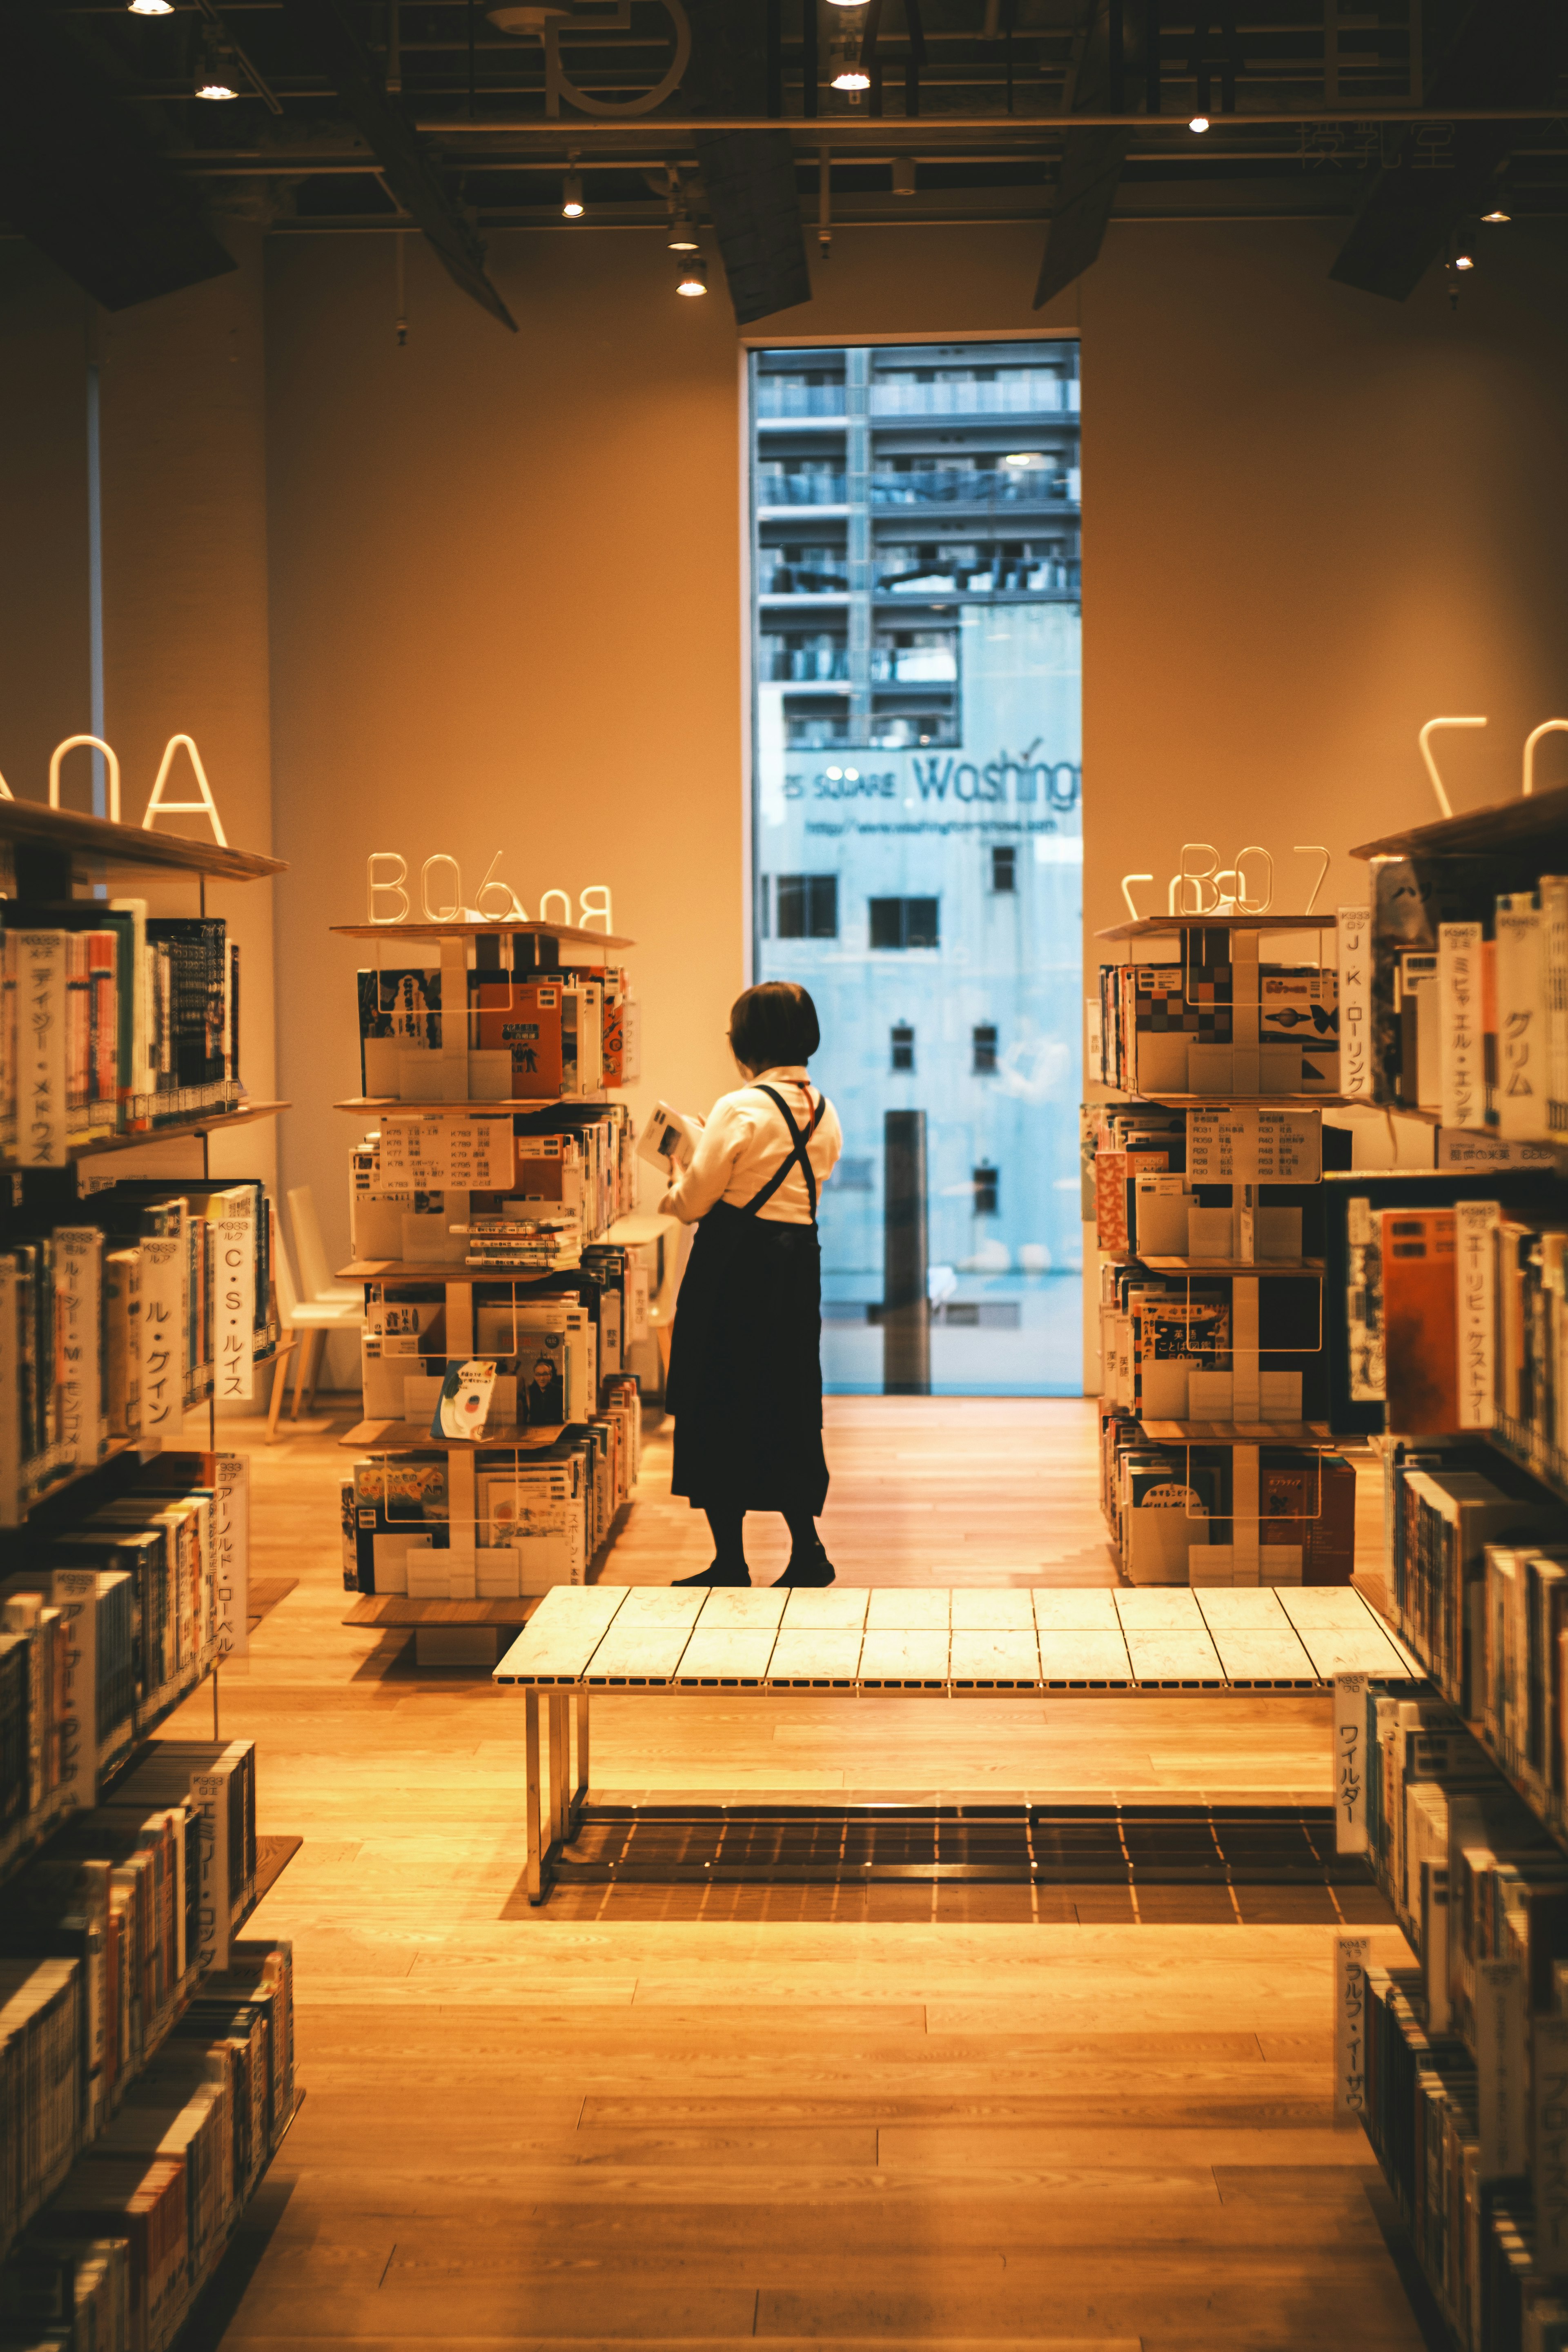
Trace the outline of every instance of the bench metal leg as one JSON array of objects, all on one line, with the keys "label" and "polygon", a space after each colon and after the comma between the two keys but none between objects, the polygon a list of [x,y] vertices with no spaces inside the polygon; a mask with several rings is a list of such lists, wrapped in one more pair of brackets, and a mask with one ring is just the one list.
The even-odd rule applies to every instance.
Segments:
[{"label": "bench metal leg", "polygon": [[524,1692],[526,1788],[525,1792],[526,1881],[529,1904],[536,1906],[543,1901],[546,1891],[543,1847],[544,1795],[541,1768],[540,1693],[532,1687]]},{"label": "bench metal leg", "polygon": [[558,1691],[550,1693],[550,1747],[549,1768],[550,1846],[552,1854],[569,1840],[570,1722],[571,1693]]},{"label": "bench metal leg", "polygon": [[574,1782],[572,1803],[572,1832],[574,1837],[580,1822],[581,1812],[588,1799],[590,1774],[589,1690],[585,1685],[579,1688],[575,1696],[576,1749]]}]

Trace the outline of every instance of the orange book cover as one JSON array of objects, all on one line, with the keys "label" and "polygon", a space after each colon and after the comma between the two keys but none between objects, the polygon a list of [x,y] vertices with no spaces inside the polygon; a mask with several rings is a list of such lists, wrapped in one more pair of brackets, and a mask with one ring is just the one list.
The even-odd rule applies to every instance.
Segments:
[{"label": "orange book cover", "polygon": [[1381,1212],[1386,1381],[1385,1428],[1401,1435],[1455,1432],[1460,1427],[1455,1224],[1452,1210],[1401,1210]]},{"label": "orange book cover", "polygon": [[480,982],[477,992],[479,1045],[481,1050],[510,1049],[512,1058],[511,1093],[515,1099],[558,1100],[563,1091],[563,997],[559,982],[504,981]]}]

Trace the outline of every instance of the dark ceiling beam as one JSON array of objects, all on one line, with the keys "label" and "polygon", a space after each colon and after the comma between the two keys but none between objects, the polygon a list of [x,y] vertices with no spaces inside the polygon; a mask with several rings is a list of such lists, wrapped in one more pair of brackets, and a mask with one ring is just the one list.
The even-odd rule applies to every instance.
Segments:
[{"label": "dark ceiling beam", "polygon": [[5,0],[0,6],[0,213],[108,310],[116,310],[232,271],[237,265],[212,230],[198,192],[159,154],[85,42],[33,0]]},{"label": "dark ceiling beam", "polygon": [[391,193],[425,235],[455,283],[510,331],[517,331],[516,322],[484,269],[484,250],[422,146],[406,113],[387,96],[380,67],[362,42],[343,0],[283,0],[291,27],[327,69],[339,98],[370,148]]},{"label": "dark ceiling beam", "polygon": [[[1447,158],[1434,164],[1423,155],[1414,130],[1404,132],[1388,165],[1379,170],[1349,236],[1329,272],[1339,282],[1398,301],[1407,299],[1462,222],[1492,207],[1498,174],[1522,134],[1510,121],[1452,120]],[[1568,63],[1568,9],[1562,0],[1473,0],[1425,93],[1425,113],[1442,118],[1444,107],[1518,109],[1548,103]]]},{"label": "dark ceiling beam", "polygon": [[[788,130],[754,128],[740,131],[721,126],[724,117],[764,115],[770,93],[769,52],[751,10],[736,7],[733,0],[685,0],[693,35],[690,58],[679,98],[693,120],[692,144],[701,175],[703,195],[719,247],[737,326],[812,300],[812,287],[801,213],[795,152]],[[701,126],[703,117],[719,118],[710,128]]]},{"label": "dark ceiling beam", "polygon": [[[1084,273],[1099,257],[1135,125],[1069,129],[1065,137],[1056,197],[1034,298],[1034,309],[1041,309]],[[1073,110],[1121,112],[1125,102],[1123,43],[1138,0],[1087,0],[1080,32],[1082,45],[1073,81]]]}]

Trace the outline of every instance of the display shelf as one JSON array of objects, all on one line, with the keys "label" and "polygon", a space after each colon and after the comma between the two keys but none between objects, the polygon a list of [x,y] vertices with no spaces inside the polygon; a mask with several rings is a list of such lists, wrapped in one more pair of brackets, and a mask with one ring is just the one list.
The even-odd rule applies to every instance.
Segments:
[{"label": "display shelf", "polygon": [[632,938],[564,924],[506,919],[481,919],[473,920],[381,923],[331,926],[331,935],[362,940],[430,940],[495,938],[501,935],[535,937],[576,947],[629,949],[637,944]]},{"label": "display shelf", "polygon": [[1238,1108],[1339,1108],[1361,1107],[1381,1111],[1391,1107],[1368,1103],[1365,1097],[1353,1097],[1330,1093],[1219,1094],[1163,1091],[1159,1095],[1130,1094],[1106,1087],[1095,1105],[1183,1108],[1222,1110]]},{"label": "display shelf", "polygon": [[1516,850],[1557,851],[1568,843],[1568,785],[1437,820],[1355,846],[1350,855],[1363,860],[1394,857],[1496,856]]},{"label": "display shelf", "polygon": [[97,879],[100,866],[143,866],[239,881],[266,878],[287,871],[287,861],[220,845],[216,841],[193,839],[59,809],[29,800],[0,799],[0,842],[66,854],[82,880]]},{"label": "display shelf", "polygon": [[532,1426],[500,1423],[474,1439],[433,1435],[426,1423],[384,1420],[360,1422],[338,1440],[340,1445],[371,1453],[433,1450],[468,1453],[492,1448],[522,1451],[542,1450],[558,1442],[570,1424]]},{"label": "display shelf", "polygon": [[1255,914],[1177,914],[1142,918],[1098,930],[1093,936],[1107,941],[1127,940],[1175,933],[1189,929],[1218,929],[1248,930],[1263,934],[1335,930],[1337,917],[1327,911],[1323,916]]},{"label": "display shelf", "polygon": [[430,1284],[474,1284],[490,1282],[524,1285],[545,1282],[564,1275],[576,1275],[578,1267],[552,1269],[472,1266],[463,1263],[389,1261],[353,1261],[336,1273],[334,1279],[342,1283],[406,1282]]},{"label": "display shelf", "polygon": [[[212,1137],[276,1116],[292,1106],[284,1100],[246,1105],[240,1109],[170,1121],[158,1127],[92,1139],[66,1146],[68,1162],[188,1137]],[[0,1159],[0,1173],[29,1172],[34,1164]]]},{"label": "display shelf", "polygon": [[[92,1477],[110,1462],[140,1446],[142,1442],[140,1437],[115,1436],[107,1439],[104,1452],[96,1462],[77,1469],[52,1483],[26,1507],[19,1521],[0,1526],[0,1547],[4,1546],[5,1538],[26,1526],[35,1512],[54,1502],[87,1479]],[[153,1452],[149,1452],[148,1459],[155,1458]]]},{"label": "display shelf", "polygon": [[1559,1501],[1568,1505],[1568,1473],[1544,1463],[1528,1448],[1495,1426],[1491,1429],[1463,1433],[1466,1437],[1481,1439],[1514,1466],[1524,1471],[1548,1490]]},{"label": "display shelf", "polygon": [[580,1105],[602,1105],[607,1097],[605,1088],[594,1093],[558,1098],[468,1098],[461,1100],[404,1100],[399,1098],[362,1097],[337,1101],[331,1108],[363,1117],[408,1116],[437,1114],[466,1115],[521,1115]]},{"label": "display shelf", "polygon": [[1325,1445],[1333,1443],[1328,1423],[1318,1422],[1244,1423],[1184,1420],[1153,1420],[1138,1416],[1146,1438],[1153,1444],[1275,1444],[1303,1448]]},{"label": "display shelf", "polygon": [[1151,1271],[1215,1275],[1263,1276],[1268,1275],[1323,1275],[1326,1262],[1321,1258],[1276,1259],[1197,1258],[1149,1255],[1134,1252],[1121,1255],[1101,1253],[1113,1262],[1141,1265]]}]

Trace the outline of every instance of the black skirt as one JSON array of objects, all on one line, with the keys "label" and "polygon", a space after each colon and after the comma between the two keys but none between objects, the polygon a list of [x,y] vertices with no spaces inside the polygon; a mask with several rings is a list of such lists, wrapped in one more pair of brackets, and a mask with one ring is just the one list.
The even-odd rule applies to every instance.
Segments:
[{"label": "black skirt", "polygon": [[822,1437],[820,1251],[816,1227],[762,1219],[721,1202],[700,1220],[679,1294],[667,1387],[667,1407],[675,1414],[673,1493],[688,1498],[693,1507],[821,1513],[829,1486]]}]

